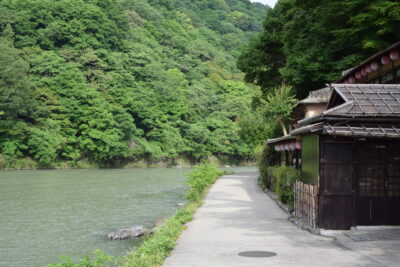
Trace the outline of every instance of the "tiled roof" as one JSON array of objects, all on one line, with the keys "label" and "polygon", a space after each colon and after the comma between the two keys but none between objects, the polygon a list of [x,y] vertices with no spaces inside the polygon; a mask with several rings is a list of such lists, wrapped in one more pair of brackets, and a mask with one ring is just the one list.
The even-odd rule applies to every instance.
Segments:
[{"label": "tiled roof", "polygon": [[290,135],[294,136],[299,135],[306,133],[312,133],[321,131],[323,129],[324,123],[322,122],[318,123],[308,125],[301,127],[295,129],[290,132]]},{"label": "tiled roof", "polygon": [[400,138],[400,127],[393,125],[366,125],[362,124],[356,125],[351,125],[347,124],[340,126],[333,126],[327,123],[323,128],[323,133],[331,135],[349,136],[364,137],[383,137],[396,138]]},{"label": "tiled roof", "polygon": [[278,138],[270,139],[267,140],[267,144],[271,144],[278,143],[284,141],[293,140],[297,138],[295,136],[287,135],[288,136],[283,136]]},{"label": "tiled roof", "polygon": [[328,104],[328,110],[323,113],[331,115],[358,116],[400,116],[400,85],[396,84],[384,85],[386,84],[333,84],[332,86],[335,92],[336,92],[342,97],[345,102],[344,104],[335,108],[330,109]]},{"label": "tiled roof", "polygon": [[317,103],[326,103],[329,101],[332,91],[333,90],[329,87],[327,87],[325,88],[313,91],[310,92],[308,97],[304,99],[299,102],[300,104]]},{"label": "tiled roof", "polygon": [[337,136],[342,136],[365,137],[377,137],[396,138],[400,138],[400,125],[386,124],[381,125],[379,124],[363,124],[357,123],[349,124],[350,123],[343,124],[317,123],[298,128],[292,131],[290,135],[300,135],[310,133],[321,132],[325,134]]},{"label": "tiled roof", "polygon": [[303,125],[311,123],[327,117],[370,118],[385,118],[389,117],[393,118],[400,117],[400,84],[332,84],[331,86],[333,90],[331,98],[326,111],[325,111],[314,117],[304,119],[299,121],[299,124]]}]

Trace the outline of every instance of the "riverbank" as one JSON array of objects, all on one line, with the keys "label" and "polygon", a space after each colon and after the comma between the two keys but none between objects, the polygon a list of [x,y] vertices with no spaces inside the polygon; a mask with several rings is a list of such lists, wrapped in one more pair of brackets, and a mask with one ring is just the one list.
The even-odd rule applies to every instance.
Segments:
[{"label": "riverbank", "polygon": [[187,222],[191,221],[197,208],[202,205],[202,201],[206,193],[211,185],[214,184],[218,177],[219,177],[226,173],[211,165],[207,164],[198,166],[195,170],[188,174],[188,184],[190,188],[186,194],[187,202],[186,206],[181,209],[177,210],[176,214],[170,218],[166,220],[165,224],[156,230],[154,234],[144,241],[138,249],[122,258],[122,265],[150,267],[151,266],[160,266],[176,245],[176,240],[184,229]]},{"label": "riverbank", "polygon": [[78,266],[95,266],[111,264],[115,264],[118,266],[144,266],[142,267],[158,266],[162,264],[164,260],[170,253],[175,246],[176,241],[180,234],[185,228],[185,224],[193,219],[193,215],[198,207],[202,205],[202,201],[210,186],[221,176],[227,172],[218,169],[210,164],[205,164],[197,167],[187,175],[187,182],[189,189],[186,194],[186,205],[182,208],[177,210],[175,214],[154,230],[154,233],[145,238],[139,247],[135,250],[119,258],[114,258],[107,256],[100,252],[96,252],[92,261],[88,255],[77,264],[74,264],[70,259],[62,263],[47,266],[55,267]]},{"label": "riverbank", "polygon": [[[161,161],[140,160],[138,161],[126,162],[123,164],[118,164],[114,166],[104,166],[86,161],[70,162],[64,161],[56,162],[51,166],[40,166],[37,161],[35,161],[30,158],[23,158],[14,160],[10,162],[0,158],[0,170],[54,170],[83,169],[99,169],[134,168],[188,168],[198,166],[199,162],[192,162],[184,158],[178,158],[173,160]],[[226,161],[213,156],[210,156],[206,161],[213,165],[222,167],[229,166],[233,167],[238,166],[256,166],[255,160],[248,160]]]}]

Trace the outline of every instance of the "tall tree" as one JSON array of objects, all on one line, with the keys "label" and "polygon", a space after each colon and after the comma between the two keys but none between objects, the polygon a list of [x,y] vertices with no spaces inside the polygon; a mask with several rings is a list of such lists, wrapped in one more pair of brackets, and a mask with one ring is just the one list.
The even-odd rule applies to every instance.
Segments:
[{"label": "tall tree", "polygon": [[342,71],[348,69],[374,53],[381,50],[400,39],[400,34],[397,30],[400,26],[400,3],[395,0],[350,0],[346,1],[334,0],[317,1],[313,0],[280,0],[273,10],[269,10],[268,15],[264,22],[264,29],[261,34],[249,43],[239,59],[238,67],[245,72],[247,81],[256,83],[266,91],[278,86],[282,82],[293,86],[298,97],[305,97],[309,91],[321,88],[325,84],[334,81],[340,77]]}]

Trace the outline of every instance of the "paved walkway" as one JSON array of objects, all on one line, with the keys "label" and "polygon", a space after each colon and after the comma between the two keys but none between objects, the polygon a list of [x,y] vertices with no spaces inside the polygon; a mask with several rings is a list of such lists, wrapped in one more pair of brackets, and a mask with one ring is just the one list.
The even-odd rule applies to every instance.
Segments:
[{"label": "paved walkway", "polygon": [[[287,216],[269,197],[260,190],[256,184],[256,173],[240,173],[235,175],[231,175],[220,178],[207,195],[203,206],[199,208],[193,221],[188,224],[188,228],[182,234],[172,255],[166,259],[164,266],[181,267],[202,266],[200,267],[227,266],[231,267],[240,266],[321,266],[325,267],[332,266],[338,267],[345,266],[384,266],[376,261],[341,245],[332,239],[317,236],[301,230],[286,220]],[[277,256],[266,258],[258,258],[242,257],[237,254],[245,251],[268,251],[277,253]]]}]

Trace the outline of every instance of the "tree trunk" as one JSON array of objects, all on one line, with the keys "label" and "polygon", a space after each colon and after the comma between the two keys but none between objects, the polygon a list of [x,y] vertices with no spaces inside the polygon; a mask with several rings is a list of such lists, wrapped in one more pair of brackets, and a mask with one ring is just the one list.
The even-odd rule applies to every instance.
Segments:
[{"label": "tree trunk", "polygon": [[282,129],[284,136],[287,136],[288,135],[284,122],[280,119],[279,118],[279,122],[282,128]]}]

